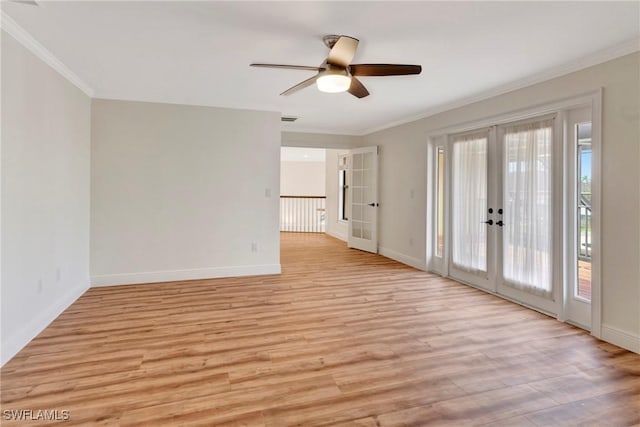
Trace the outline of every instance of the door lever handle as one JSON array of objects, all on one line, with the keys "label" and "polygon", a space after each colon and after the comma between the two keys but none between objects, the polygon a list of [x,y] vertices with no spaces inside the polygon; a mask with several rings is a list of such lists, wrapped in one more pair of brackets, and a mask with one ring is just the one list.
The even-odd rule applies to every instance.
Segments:
[{"label": "door lever handle", "polygon": [[494,223],[492,219],[490,219],[486,221],[483,222],[489,225],[493,225],[493,223]]},{"label": "door lever handle", "polygon": [[496,222],[496,225],[500,226],[501,228],[504,224],[502,220],[500,220]]},{"label": "door lever handle", "polygon": [[377,203],[369,203],[368,206],[375,207],[379,206],[378,205]]}]

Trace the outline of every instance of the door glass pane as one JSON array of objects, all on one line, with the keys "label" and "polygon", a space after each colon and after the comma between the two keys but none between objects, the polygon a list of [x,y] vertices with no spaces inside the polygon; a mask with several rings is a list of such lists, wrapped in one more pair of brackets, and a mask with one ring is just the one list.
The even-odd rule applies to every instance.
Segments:
[{"label": "door glass pane", "polygon": [[577,286],[573,295],[591,301],[591,247],[592,201],[591,185],[592,177],[591,123],[581,123],[576,126],[577,144],[577,195],[576,200],[578,201],[577,212],[577,234],[578,238],[577,247],[578,252],[577,256],[578,262],[577,268],[578,274]]},{"label": "door glass pane", "polygon": [[363,189],[360,187],[354,187],[352,192],[353,196],[353,202],[356,203],[362,203],[363,201]]},{"label": "door glass pane", "polygon": [[374,190],[373,186],[367,186],[367,187],[363,189],[363,203],[370,203],[375,202],[375,199]]},{"label": "door glass pane", "polygon": [[487,153],[488,137],[475,135],[454,138],[452,162],[452,219],[451,223],[452,241],[452,261],[459,268],[470,271],[487,271],[487,225],[483,222],[487,216]]},{"label": "door glass pane", "polygon": [[359,221],[352,220],[352,236],[357,238],[361,238],[362,236],[362,223]]},{"label": "door glass pane", "polygon": [[504,140],[503,199],[504,203],[503,252],[503,277],[510,284],[541,295],[549,295],[552,289],[551,280],[551,254],[552,232],[551,201],[552,193],[552,120],[537,122],[505,128]]},{"label": "door glass pane", "polygon": [[353,173],[353,185],[357,187],[359,187],[363,185],[363,172],[360,168],[360,170],[355,170],[354,168]]},{"label": "door glass pane", "polygon": [[353,157],[353,169],[359,170],[363,169],[363,154],[354,154]]},{"label": "door glass pane", "polygon": [[363,208],[362,204],[358,204],[354,203],[352,209],[352,219],[356,220],[357,221],[361,221],[363,218],[362,214]]},{"label": "door glass pane", "polygon": [[371,207],[367,206],[365,207],[363,207],[363,220],[366,221],[372,222],[374,218],[373,217],[374,210]]},{"label": "door glass pane", "polygon": [[363,222],[362,225],[362,238],[367,239],[371,239],[371,237],[372,223],[368,222]]},{"label": "door glass pane", "polygon": [[438,147],[437,150],[437,184],[436,182],[437,190],[436,224],[436,233],[437,235],[435,255],[438,257],[442,257],[444,248],[444,151],[443,147]]},{"label": "door glass pane", "polygon": [[364,169],[372,169],[373,167],[373,162],[374,154],[372,153],[365,153],[363,154],[364,160],[364,166],[363,164]]}]

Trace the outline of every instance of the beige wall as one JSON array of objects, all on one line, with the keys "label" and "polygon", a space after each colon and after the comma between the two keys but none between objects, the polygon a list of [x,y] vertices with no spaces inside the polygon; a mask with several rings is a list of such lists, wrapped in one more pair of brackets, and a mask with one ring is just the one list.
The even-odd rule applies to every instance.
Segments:
[{"label": "beige wall", "polygon": [[325,196],[325,188],[326,184],[325,179],[325,162],[315,161],[281,161],[280,180],[281,185],[280,192],[281,195],[295,196]]},{"label": "beige wall", "polygon": [[636,53],[538,84],[443,113],[365,136],[361,145],[381,145],[380,173],[380,246],[409,258],[424,261],[426,244],[427,150],[427,135],[435,130],[539,105],[603,88],[602,199],[602,324],[613,334],[620,332],[636,340],[640,349],[640,242],[640,169],[638,165],[640,156],[640,55]]},{"label": "beige wall", "polygon": [[92,106],[91,201],[91,275],[93,285],[139,283],[241,275],[279,273],[279,222],[280,117],[278,113],[95,99]]},{"label": "beige wall", "polygon": [[2,32],[2,148],[1,265],[2,269],[1,308],[2,364],[8,360],[89,287],[89,194],[90,140],[90,98],[26,49],[7,33]]},{"label": "beige wall", "polygon": [[362,145],[363,141],[363,137],[359,136],[331,134],[305,133],[284,131],[282,133],[281,142],[282,146],[293,147],[325,148],[338,149],[347,149]]}]

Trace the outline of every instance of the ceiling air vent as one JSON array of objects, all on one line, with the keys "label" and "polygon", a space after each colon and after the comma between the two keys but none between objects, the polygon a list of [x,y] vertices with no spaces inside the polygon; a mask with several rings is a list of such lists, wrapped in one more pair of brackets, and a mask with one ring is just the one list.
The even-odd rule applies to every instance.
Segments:
[{"label": "ceiling air vent", "polygon": [[295,122],[298,118],[299,117],[289,116],[282,116],[281,119],[282,122]]}]

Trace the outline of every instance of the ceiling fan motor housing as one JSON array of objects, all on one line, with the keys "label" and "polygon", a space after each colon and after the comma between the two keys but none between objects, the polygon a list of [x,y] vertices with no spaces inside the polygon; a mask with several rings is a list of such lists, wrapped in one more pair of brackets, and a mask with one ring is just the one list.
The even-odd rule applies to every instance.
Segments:
[{"label": "ceiling fan motor housing", "polygon": [[324,44],[330,49],[332,49],[335,44],[341,36],[339,35],[325,35],[322,39]]}]

